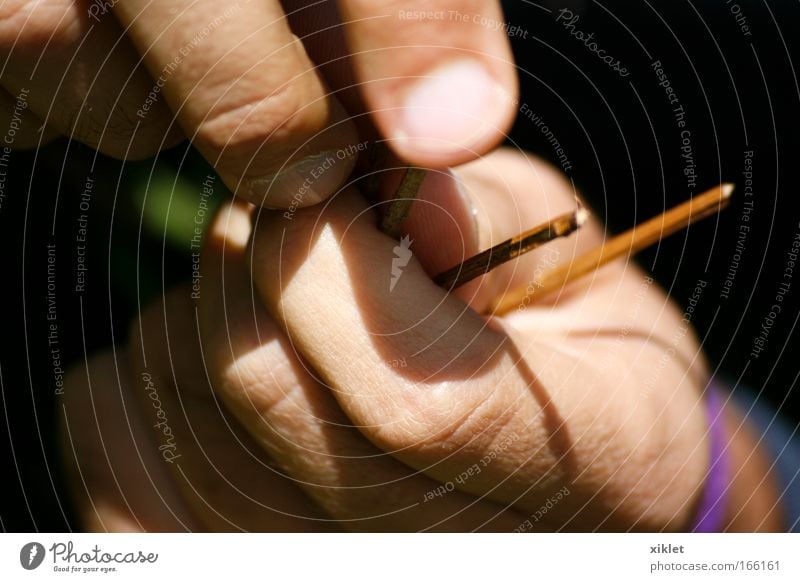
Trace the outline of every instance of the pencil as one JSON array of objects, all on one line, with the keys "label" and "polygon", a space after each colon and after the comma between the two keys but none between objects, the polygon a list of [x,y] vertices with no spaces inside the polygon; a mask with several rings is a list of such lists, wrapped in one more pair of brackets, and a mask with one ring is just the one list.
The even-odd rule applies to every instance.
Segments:
[{"label": "pencil", "polygon": [[435,283],[449,290],[456,288],[475,278],[488,272],[502,264],[557,238],[567,236],[577,230],[588,218],[588,211],[584,208],[580,207],[574,211],[560,215],[554,219],[531,229],[498,244],[437,275],[434,279]]},{"label": "pencil", "polygon": [[728,204],[734,188],[733,184],[723,183],[671,209],[660,215],[650,219],[611,239],[595,249],[590,251],[563,265],[556,267],[545,273],[534,282],[532,295],[527,287],[514,289],[494,301],[489,310],[493,315],[501,315],[526,303],[526,299],[538,299],[561,288],[569,282],[593,272],[610,261],[622,257],[628,257],[639,251],[703,218],[716,214]]},{"label": "pencil", "polygon": [[413,202],[416,198],[420,187],[427,174],[427,170],[420,168],[408,168],[405,173],[396,193],[387,210],[380,225],[382,232],[394,238],[399,238],[402,225],[409,213]]}]

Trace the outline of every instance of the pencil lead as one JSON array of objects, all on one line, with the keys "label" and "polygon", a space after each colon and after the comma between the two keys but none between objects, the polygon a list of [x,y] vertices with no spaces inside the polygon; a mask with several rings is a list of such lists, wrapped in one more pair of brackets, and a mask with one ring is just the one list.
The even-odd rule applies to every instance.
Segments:
[{"label": "pencil lead", "polygon": [[735,184],[731,183],[724,183],[720,185],[721,195],[723,200],[729,200],[735,188]]},{"label": "pencil lead", "polygon": [[580,205],[575,214],[575,218],[576,224],[580,227],[584,225],[588,220],[590,216],[590,212],[584,206]]}]

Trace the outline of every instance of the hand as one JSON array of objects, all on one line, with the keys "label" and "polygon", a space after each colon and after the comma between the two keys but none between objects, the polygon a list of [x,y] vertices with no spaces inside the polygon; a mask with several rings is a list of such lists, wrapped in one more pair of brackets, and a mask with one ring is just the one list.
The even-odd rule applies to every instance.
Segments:
[{"label": "hand", "polygon": [[[261,0],[210,1],[88,0],[9,0],[0,7],[0,53],[4,61],[0,93],[1,111],[14,131],[9,147],[33,147],[62,133],[112,156],[129,159],[145,158],[188,137],[233,191],[253,203],[282,208],[311,205],[325,199],[346,180],[363,145],[356,132],[355,114],[361,136],[370,136],[372,123],[404,161],[434,167],[458,164],[485,152],[501,140],[513,117],[516,85],[512,59],[498,3],[472,0],[405,1],[345,0],[324,2]],[[291,193],[308,179],[310,184],[301,197]],[[337,162],[320,174],[320,165],[331,156]],[[450,17],[456,13],[481,19]]]},{"label": "hand", "polygon": [[[72,373],[65,388],[63,435],[81,515],[90,529],[332,530],[676,530],[688,527],[708,467],[707,425],[699,395],[708,377],[696,340],[664,293],[632,263],[616,262],[548,299],[498,318],[477,315],[504,288],[528,283],[532,274],[595,246],[603,238],[597,223],[488,274],[449,295],[431,282],[430,275],[527,227],[575,207],[574,194],[564,177],[534,158],[502,150],[456,170],[428,175],[407,224],[413,256],[389,290],[397,242],[377,231],[375,213],[353,189],[339,194],[327,205],[286,213],[230,205],[218,215],[203,252],[201,296],[193,301],[188,287],[175,289],[134,323],[128,349],[102,355]],[[751,437],[731,409],[732,463],[741,469],[732,483],[737,518],[744,529],[770,525],[764,466]]]}]

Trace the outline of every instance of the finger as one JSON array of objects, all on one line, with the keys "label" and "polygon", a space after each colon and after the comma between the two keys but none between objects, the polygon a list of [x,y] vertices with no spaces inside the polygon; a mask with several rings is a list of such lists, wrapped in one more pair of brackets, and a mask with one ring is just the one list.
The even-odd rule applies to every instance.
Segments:
[{"label": "finger", "polygon": [[453,0],[394,2],[363,0],[339,0],[356,75],[361,83],[365,102],[382,134],[389,139],[392,147],[404,160],[420,165],[436,167],[457,165],[486,152],[502,140],[513,119],[517,90],[516,74],[499,3],[474,0]]},{"label": "finger", "polygon": [[349,174],[355,161],[357,137],[342,107],[327,92],[300,42],[289,29],[277,0],[229,4],[205,0],[176,3],[135,0],[116,4],[115,9],[145,59],[152,76],[159,81],[164,97],[177,114],[185,133],[215,167],[229,188],[253,202],[274,207],[305,206],[321,201],[337,189]]},{"label": "finger", "polygon": [[[616,527],[638,520],[649,525],[676,527],[686,515],[685,500],[698,490],[705,461],[703,422],[694,385],[681,365],[670,360],[662,367],[658,385],[670,388],[643,401],[640,380],[648,377],[664,353],[659,346],[631,341],[613,352],[614,336],[597,338],[592,350],[587,349],[585,338],[569,336],[569,325],[554,326],[538,334],[522,333],[499,318],[488,322],[436,286],[413,259],[392,292],[387,291],[395,242],[378,231],[365,204],[350,190],[322,209],[304,210],[287,220],[277,213],[266,213],[254,235],[252,275],[270,312],[282,323],[292,344],[330,386],[347,416],[380,448],[445,483],[469,466],[489,460],[479,476],[466,482],[463,489],[534,511],[566,482],[579,494],[560,504],[552,519],[581,517],[583,523]],[[605,358],[618,358],[626,377],[596,378]],[[680,474],[681,492],[666,486]],[[656,506],[650,503],[653,490],[663,495]],[[406,359],[408,367],[392,367],[389,362]],[[583,507],[578,500],[593,499],[593,504]]]},{"label": "finger", "polygon": [[[408,215],[401,225],[402,233],[408,237],[410,249],[428,273],[436,274],[478,252],[480,242],[477,218],[477,210],[469,193],[451,170],[428,170],[422,181]],[[375,209],[383,216],[397,194],[399,185],[407,169],[381,171],[380,202]]]},{"label": "finger", "polygon": [[75,367],[67,376],[59,415],[62,451],[72,495],[83,527],[86,531],[184,531],[194,529],[197,524],[178,494],[155,448],[150,446],[150,434],[136,412],[137,406],[129,391],[128,367],[125,359],[112,352],[106,352],[89,360],[84,367]]},{"label": "finger", "polygon": [[205,529],[212,531],[328,531],[334,528],[302,491],[285,478],[273,462],[221,407],[210,388],[201,345],[198,339],[196,314],[190,296],[192,292],[188,287],[181,287],[168,294],[163,302],[146,309],[137,325],[131,343],[132,369],[143,385],[138,398],[144,418],[152,429],[150,437],[184,499]]},{"label": "finger", "polygon": [[31,111],[52,129],[118,158],[138,159],[152,155],[162,149],[176,144],[183,136],[162,102],[156,102],[146,116],[138,115],[155,86],[113,15],[104,11],[101,15],[98,3],[49,1],[29,2],[10,0],[0,6],[0,54],[3,58],[2,84],[14,98],[23,95]]},{"label": "finger", "polygon": [[[509,149],[500,149],[484,157],[459,167],[455,171],[461,186],[474,205],[480,240],[479,246],[481,250],[490,248],[522,232],[575,209],[579,203],[577,194],[568,180],[550,165],[535,157],[522,155]],[[596,216],[591,218],[575,235],[553,241],[495,269],[479,279],[479,285],[472,291],[459,289],[455,292],[481,314],[495,297],[511,289],[530,285],[534,277],[546,270],[573,259],[577,255],[594,247],[602,242],[602,231]]]},{"label": "finger", "polygon": [[[425,177],[408,217],[401,227],[413,242],[411,250],[426,272],[432,277],[464,261],[481,250],[487,249],[537,225],[576,208],[577,197],[570,183],[559,173],[546,163],[532,156],[524,156],[507,149],[500,149],[480,159],[452,170],[431,170]],[[456,294],[480,314],[500,294],[510,289],[531,284],[533,276],[601,243],[602,237],[598,221],[594,218],[575,235],[549,243],[542,248],[526,254],[455,290]],[[382,187],[382,208],[396,192],[402,172],[390,172]]]},{"label": "finger", "polygon": [[[689,374],[703,383],[708,375],[705,364],[694,341],[675,342],[675,322],[683,316],[665,297],[663,292],[631,261],[617,260],[582,279],[567,284],[562,290],[532,301],[536,291],[536,280],[549,270],[566,263],[602,244],[606,236],[599,212],[595,213],[575,235],[554,241],[498,268],[481,278],[475,292],[457,290],[457,294],[479,312],[483,312],[494,298],[512,289],[527,288],[532,293],[508,317],[521,331],[570,328],[573,334],[617,333],[616,325],[631,318],[631,298],[635,298],[637,312],[651,314],[651,322],[639,322],[625,333],[660,344],[669,351],[676,352],[691,369]],[[460,167],[456,170],[461,186],[475,205],[482,249],[488,248],[522,231],[574,209],[579,197],[574,187],[559,171],[540,159],[502,148],[480,159]]]},{"label": "finger", "polygon": [[332,396],[295,355],[285,337],[254,298],[243,262],[242,248],[230,241],[247,238],[230,232],[241,229],[242,217],[222,212],[217,219],[203,256],[207,269],[201,296],[201,329],[207,349],[205,355],[221,396],[251,433],[309,495],[344,527],[353,530],[391,531],[496,529],[509,531],[522,521],[521,517],[493,503],[476,499],[419,474],[378,450],[351,425]]},{"label": "finger", "polygon": [[[404,228],[414,242],[410,248],[428,275],[434,276],[482,250],[487,249],[525,230],[575,209],[578,198],[573,186],[560,172],[538,158],[502,148],[449,173],[431,172],[423,183]],[[661,315],[641,334],[668,347],[672,343],[668,321],[680,316],[655,285],[642,286],[643,275],[635,265],[626,261],[616,261],[583,280],[569,284],[559,292],[531,301],[536,291],[536,279],[546,272],[602,244],[604,236],[598,216],[593,216],[576,234],[552,242],[520,257],[457,289],[453,292],[479,313],[483,313],[496,297],[515,288],[528,288],[532,292],[509,317],[519,329],[541,332],[545,329],[557,330],[569,327],[573,333],[596,333],[604,329],[614,333],[609,321],[625,321],[632,307],[626,297],[636,297],[638,310]],[[696,346],[691,342],[681,342],[673,348],[691,367],[691,376],[702,379],[707,376],[703,359],[696,357]],[[396,179],[387,182],[387,193],[396,192]],[[551,307],[580,306],[580,317],[573,311]],[[474,225],[468,220],[466,216],[474,216]],[[535,317],[527,312],[535,308]]]}]

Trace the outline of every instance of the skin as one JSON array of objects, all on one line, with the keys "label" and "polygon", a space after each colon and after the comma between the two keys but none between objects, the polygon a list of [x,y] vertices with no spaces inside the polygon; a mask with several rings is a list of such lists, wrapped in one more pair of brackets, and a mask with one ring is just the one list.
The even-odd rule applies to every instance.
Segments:
[{"label": "skin", "polygon": [[[201,297],[192,302],[189,288],[176,288],[135,322],[128,346],[93,359],[70,375],[65,391],[62,432],[81,514],[93,529],[438,531],[683,530],[690,524],[708,465],[707,426],[699,397],[709,374],[693,333],[682,329],[681,314],[633,264],[620,262],[605,267],[590,280],[575,283],[548,300],[501,317],[485,318],[477,314],[498,290],[523,279],[551,256],[541,249],[450,294],[432,284],[429,276],[462,255],[508,236],[518,221],[529,224],[574,206],[574,192],[554,170],[534,158],[502,150],[424,185],[408,223],[414,256],[391,293],[388,289],[395,242],[376,228],[376,216],[356,191],[344,191],[327,205],[300,210],[289,220],[282,213],[233,204],[218,215],[204,249]],[[779,509],[769,467],[737,410],[727,407],[725,427],[731,438],[733,476],[728,531],[779,530]],[[149,438],[137,432],[157,422],[154,404],[143,388],[143,373],[150,374],[181,458],[166,462],[157,448],[166,442],[162,428],[151,427]],[[553,244],[562,260],[597,243],[602,233],[595,221],[574,236]],[[93,401],[105,423],[82,422]],[[449,223],[456,223],[463,236],[441,238]],[[111,449],[108,463],[97,462],[101,442]]]},{"label": "skin", "polygon": [[[513,118],[516,78],[507,37],[500,31],[479,24],[407,18],[403,14],[434,10],[477,14],[502,23],[500,5],[472,0],[389,0],[289,1],[139,0],[113,1],[113,13],[99,10],[103,3],[86,0],[7,0],[0,5],[0,86],[0,124],[11,121],[16,96],[28,90],[26,117],[12,147],[35,147],[60,134],[89,145],[106,154],[124,159],[142,159],[189,138],[232,190],[253,203],[277,208],[288,207],[294,198],[283,196],[293,163],[360,143],[364,136],[383,137],[403,160],[428,167],[443,167],[462,163],[490,150],[502,139]],[[404,106],[415,86],[448,63],[472,62],[491,80],[490,101],[480,108],[490,115],[467,144],[446,144],[432,152],[420,147],[412,122],[427,111]],[[315,184],[315,192],[299,202],[301,206],[313,205],[338,190],[356,161],[353,156]],[[473,117],[453,124],[478,123]]]},{"label": "skin", "polygon": [[[529,529],[683,529],[690,520],[707,467],[706,429],[699,398],[707,373],[695,340],[680,329],[680,315],[653,284],[642,289],[642,274],[630,265],[616,264],[534,307],[486,321],[477,314],[507,286],[522,284],[548,257],[537,252],[447,296],[428,277],[476,251],[571,207],[574,199],[565,182],[541,163],[502,152],[459,169],[464,192],[446,174],[431,180],[409,223],[415,255],[391,294],[386,289],[395,242],[376,231],[373,212],[352,188],[336,195],[329,205],[315,205],[338,191],[356,160],[352,156],[314,186],[314,195],[297,200],[294,163],[359,143],[363,136],[385,138],[400,160],[434,168],[456,166],[487,153],[501,140],[514,115],[516,83],[507,39],[502,32],[470,21],[400,18],[399,10],[480,13],[486,21],[502,21],[498,4],[467,0],[341,1],[317,6],[307,0],[242,2],[124,0],[94,19],[88,0],[8,0],[0,6],[0,123],[11,124],[21,93],[27,96],[13,148],[36,147],[62,134],[115,157],[140,160],[189,138],[241,200],[272,208],[302,207],[287,220],[280,211],[255,212],[238,202],[220,214],[203,252],[204,290],[195,304],[186,288],[176,289],[134,322],[130,343],[86,362],[71,374],[61,414],[64,450],[84,526],[94,530],[515,530],[565,489],[570,492]],[[491,81],[471,85],[463,100],[491,84],[488,101],[474,100],[483,122],[465,141],[424,135],[426,115],[435,122],[463,99],[416,108],[406,106],[418,83],[467,58]],[[755,440],[732,408],[726,419],[738,472],[733,481],[730,529],[777,529],[774,483]],[[554,246],[561,261],[601,240],[597,224]],[[665,366],[660,359],[676,337],[681,338]]]}]

